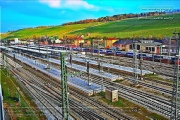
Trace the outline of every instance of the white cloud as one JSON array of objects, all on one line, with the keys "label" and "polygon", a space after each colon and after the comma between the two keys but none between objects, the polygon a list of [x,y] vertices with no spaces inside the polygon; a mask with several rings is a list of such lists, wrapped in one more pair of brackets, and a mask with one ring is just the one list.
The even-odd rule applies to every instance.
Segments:
[{"label": "white cloud", "polygon": [[100,8],[92,4],[90,4],[87,2],[83,0],[39,0],[40,3],[46,4],[50,6],[50,7],[57,8],[62,8],[75,9],[79,9],[83,8],[93,10],[97,10]]},{"label": "white cloud", "polygon": [[94,9],[95,10],[96,9],[97,11],[98,7],[88,3],[86,1],[82,0],[67,0],[66,2],[66,6],[72,7],[77,9],[78,8],[83,8],[90,9]]},{"label": "white cloud", "polygon": [[47,4],[51,7],[55,8],[59,8],[60,6],[61,0],[39,0],[39,2],[46,4]]}]

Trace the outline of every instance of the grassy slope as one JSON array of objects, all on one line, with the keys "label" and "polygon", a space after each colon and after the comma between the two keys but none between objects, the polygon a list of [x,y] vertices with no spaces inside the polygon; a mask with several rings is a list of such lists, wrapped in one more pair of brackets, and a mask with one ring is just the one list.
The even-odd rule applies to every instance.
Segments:
[{"label": "grassy slope", "polygon": [[[109,22],[100,26],[88,28],[86,29],[74,32],[71,32],[71,34],[76,34],[80,33],[84,34],[85,33],[90,32],[92,36],[98,36],[96,35],[104,36],[113,37],[115,36],[121,38],[128,37],[132,37],[133,33],[136,36],[142,36],[146,37],[150,35],[154,36],[155,37],[171,36],[175,28],[178,30],[180,29],[180,14],[175,14],[173,20],[155,20],[151,19],[147,20],[143,19],[138,19],[136,18],[123,20],[121,21]],[[166,17],[171,16],[173,15],[166,15]]]},{"label": "grassy slope", "polygon": [[[146,37],[150,35],[154,37],[172,36],[172,33],[176,27],[178,31],[179,29],[180,31],[180,14],[175,14],[173,20],[154,20],[152,19],[148,20],[135,18],[127,19],[119,21],[116,21],[104,23],[98,23],[80,24],[64,26],[59,26],[44,28],[27,29],[21,30],[7,34],[2,35],[2,38],[13,38],[17,37],[20,38],[32,38],[33,35],[39,36],[46,35],[47,33],[48,36],[53,35],[58,35],[60,38],[64,35],[70,35],[85,34],[90,31],[91,35],[92,36],[113,37],[115,36],[121,38],[128,37],[132,37],[132,35],[138,36],[142,36]],[[167,17],[172,17],[172,15],[164,15]],[[98,25],[96,24],[101,24],[98,26],[91,27],[94,25]]]},{"label": "grassy slope", "polygon": [[99,24],[103,24],[98,22],[97,23],[81,24],[72,25],[62,26],[49,27],[43,28],[29,28],[21,30],[20,30],[6,34],[4,34],[3,33],[2,38],[6,38],[7,40],[7,38],[11,39],[16,38],[32,38],[33,36],[34,35],[39,36],[39,37],[47,34],[48,36],[55,35],[59,35],[57,36],[61,37],[68,34],[68,32],[72,32],[73,31],[82,29],[86,28],[90,26],[98,25]]},{"label": "grassy slope", "polygon": [[[38,117],[43,120],[44,116],[39,116],[43,114],[37,109],[36,108],[36,113],[33,113],[33,109],[32,111],[31,107],[37,107],[25,93],[21,92],[21,95],[17,90],[17,86],[22,91],[21,87],[15,81],[15,80],[11,74],[10,73],[10,77],[7,77],[7,70],[2,68],[0,68],[0,77],[2,86],[3,94],[3,102],[11,106],[10,108],[13,110],[15,116],[13,116],[19,120],[27,120],[38,119]],[[20,94],[21,102],[21,106],[17,103],[19,102],[14,100],[17,99],[18,101],[19,96]],[[31,106],[30,106],[26,103],[28,102]],[[26,102],[25,100],[26,98]],[[22,95],[24,96],[21,96]]]}]

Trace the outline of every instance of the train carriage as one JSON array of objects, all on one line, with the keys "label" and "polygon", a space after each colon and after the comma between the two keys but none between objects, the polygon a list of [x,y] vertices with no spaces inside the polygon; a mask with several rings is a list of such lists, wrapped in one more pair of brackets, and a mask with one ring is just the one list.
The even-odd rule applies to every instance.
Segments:
[{"label": "train carriage", "polygon": [[111,50],[106,50],[106,55],[114,55],[114,52]]}]

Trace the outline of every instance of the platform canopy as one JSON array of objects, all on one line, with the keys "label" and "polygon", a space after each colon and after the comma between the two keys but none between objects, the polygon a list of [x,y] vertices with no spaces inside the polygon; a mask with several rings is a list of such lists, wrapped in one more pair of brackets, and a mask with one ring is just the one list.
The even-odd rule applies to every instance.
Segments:
[{"label": "platform canopy", "polygon": [[43,54],[48,54],[46,53],[50,54],[52,52],[46,51],[41,51],[33,49],[22,48],[20,47],[14,46],[10,46],[13,48],[22,50],[31,52]]}]

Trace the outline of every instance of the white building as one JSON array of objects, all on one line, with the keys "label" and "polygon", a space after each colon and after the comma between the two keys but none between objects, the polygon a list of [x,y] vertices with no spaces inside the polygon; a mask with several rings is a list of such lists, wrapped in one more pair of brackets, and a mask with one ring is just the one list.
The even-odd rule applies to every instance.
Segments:
[{"label": "white building", "polygon": [[14,44],[20,44],[21,43],[19,39],[18,41],[18,38],[14,38]]},{"label": "white building", "polygon": [[56,42],[54,43],[61,43],[62,41],[58,39],[54,41]]}]

